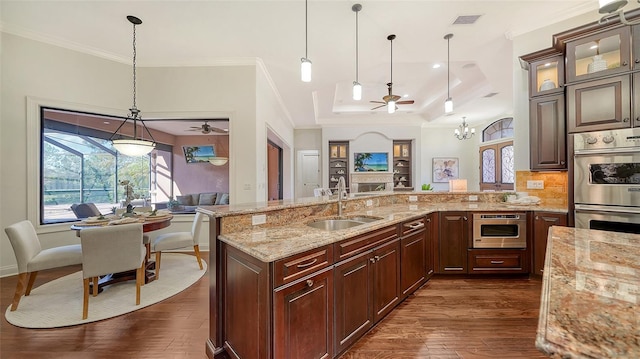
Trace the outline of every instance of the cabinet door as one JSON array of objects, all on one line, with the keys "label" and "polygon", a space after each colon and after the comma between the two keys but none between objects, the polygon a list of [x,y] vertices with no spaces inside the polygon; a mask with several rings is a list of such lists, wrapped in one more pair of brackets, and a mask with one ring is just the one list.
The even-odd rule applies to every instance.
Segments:
[{"label": "cabinet door", "polygon": [[439,255],[439,273],[444,274],[458,274],[467,273],[467,253],[469,245],[469,224],[467,212],[440,212],[439,245],[438,244]]},{"label": "cabinet door", "polygon": [[605,76],[628,71],[631,69],[630,63],[630,30],[628,26],[625,26],[617,28],[599,32],[590,36],[585,36],[573,41],[567,42],[566,49],[566,62],[567,82],[572,82],[590,79],[599,78]]},{"label": "cabinet door", "polygon": [[275,358],[332,358],[333,330],[333,300],[332,271],[330,267],[311,277],[294,282],[290,285],[284,286],[274,291],[274,345],[273,349]]},{"label": "cabinet door", "polygon": [[605,130],[630,127],[631,106],[630,75],[624,75],[616,77],[598,80],[567,86],[567,99],[568,129],[569,133]]},{"label": "cabinet door", "polygon": [[396,239],[373,250],[372,262],[373,264],[373,309],[374,323],[378,321],[391,311],[400,301],[401,292],[400,289],[400,240]]},{"label": "cabinet door", "polygon": [[[630,125],[633,127],[640,127],[640,72],[636,72],[633,76],[633,110],[634,114],[632,118],[634,122]],[[638,47],[639,47],[638,52],[640,52],[640,43]],[[640,38],[640,33],[638,35]],[[640,67],[640,64],[637,65]],[[640,28],[640,24],[638,27]]]},{"label": "cabinet door", "polygon": [[534,97],[542,95],[546,95],[554,93],[563,92],[564,82],[564,56],[561,54],[551,57],[533,61],[529,65],[529,78],[530,90],[529,88],[530,97]]},{"label": "cabinet door", "polygon": [[426,276],[428,280],[435,272],[435,256],[437,252],[436,249],[438,238],[438,212],[435,212],[428,215],[426,219],[426,262]]},{"label": "cabinet door", "polygon": [[334,353],[340,353],[360,338],[373,324],[371,300],[372,287],[371,274],[371,250],[337,264],[334,269],[334,289],[335,295],[334,300],[335,330]]},{"label": "cabinet door", "polygon": [[544,267],[548,233],[549,228],[554,225],[559,226],[567,226],[567,215],[565,214],[544,212],[534,212],[533,247],[533,261],[534,263],[533,268],[534,274],[542,275]]},{"label": "cabinet door", "polygon": [[530,101],[530,162],[531,170],[546,170],[567,169],[566,152],[565,112],[564,99],[564,94],[557,94],[559,95],[535,98]]},{"label": "cabinet door", "polygon": [[423,227],[423,229],[413,233],[401,239],[401,291],[403,299],[422,285],[426,279],[427,270],[426,269],[426,258],[427,250],[426,231]]}]

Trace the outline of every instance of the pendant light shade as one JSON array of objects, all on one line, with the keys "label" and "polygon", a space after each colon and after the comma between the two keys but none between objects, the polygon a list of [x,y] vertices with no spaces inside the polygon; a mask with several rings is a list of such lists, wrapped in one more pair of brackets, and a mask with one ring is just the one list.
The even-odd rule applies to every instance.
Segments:
[{"label": "pendant light shade", "polygon": [[352,7],[352,11],[354,11],[356,20],[355,24],[356,26],[355,32],[356,38],[356,53],[355,60],[356,78],[354,82],[353,81],[353,86],[352,90],[353,100],[358,101],[362,99],[362,85],[358,81],[358,67],[359,53],[358,49],[359,45],[358,40],[358,13],[362,8],[362,4],[354,4]]},{"label": "pendant light shade", "polygon": [[393,100],[389,100],[387,104],[387,110],[389,114],[391,114],[395,113],[396,103],[397,102]]},{"label": "pendant light shade", "polygon": [[447,98],[445,102],[445,113],[449,113],[453,112],[453,101],[451,96],[450,95],[450,40],[453,36],[453,34],[448,34],[443,37],[447,40]]},{"label": "pendant light shade", "polygon": [[304,82],[310,82],[312,75],[312,63],[310,59],[309,61],[308,54],[308,2],[309,1],[305,0],[305,56],[301,60],[301,80]]},{"label": "pendant light shade", "polygon": [[599,13],[603,15],[599,22],[602,23],[607,23],[610,19],[614,20],[617,16],[621,23],[630,26],[640,24],[640,20],[632,21],[628,21],[625,16],[623,11],[623,7],[627,5],[628,1],[626,0],[599,0]]},{"label": "pendant light shade", "polygon": [[[148,154],[155,148],[156,144],[150,132],[142,120],[139,116],[140,112],[136,105],[136,26],[141,24],[142,22],[139,18],[130,15],[126,17],[133,25],[133,104],[127,117],[110,137],[113,147],[119,152],[128,156],[143,156]],[[133,122],[133,138],[131,139],[124,138],[114,139],[114,137],[119,137],[118,132],[130,118]],[[145,140],[137,137],[138,123],[139,120],[143,128],[147,133],[152,141]]]}]

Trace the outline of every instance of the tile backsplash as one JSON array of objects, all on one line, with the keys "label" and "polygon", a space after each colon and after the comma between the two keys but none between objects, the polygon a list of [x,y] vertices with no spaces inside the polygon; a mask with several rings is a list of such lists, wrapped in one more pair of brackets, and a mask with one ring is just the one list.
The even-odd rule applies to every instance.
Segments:
[{"label": "tile backsplash", "polygon": [[[536,196],[540,198],[543,204],[548,205],[568,206],[568,172],[542,172],[516,171],[516,192],[526,192],[531,196]],[[528,189],[526,183],[531,180],[543,181],[544,185],[544,189]]]}]

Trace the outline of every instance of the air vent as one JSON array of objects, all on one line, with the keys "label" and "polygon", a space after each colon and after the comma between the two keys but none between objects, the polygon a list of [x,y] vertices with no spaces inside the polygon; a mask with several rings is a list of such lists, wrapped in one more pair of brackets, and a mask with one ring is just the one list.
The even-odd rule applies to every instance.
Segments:
[{"label": "air vent", "polygon": [[453,21],[453,25],[463,25],[474,24],[478,19],[481,15],[465,15],[463,16],[458,16],[454,22]]},{"label": "air vent", "polygon": [[485,98],[489,98],[494,96],[498,94],[497,92],[493,92],[491,93],[486,94],[488,95],[482,96]]}]

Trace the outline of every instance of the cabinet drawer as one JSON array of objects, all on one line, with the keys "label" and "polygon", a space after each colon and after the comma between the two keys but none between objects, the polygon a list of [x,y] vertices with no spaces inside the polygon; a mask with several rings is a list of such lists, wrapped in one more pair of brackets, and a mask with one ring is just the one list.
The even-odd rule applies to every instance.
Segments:
[{"label": "cabinet drawer", "polygon": [[333,248],[332,245],[308,251],[292,256],[274,262],[274,288],[283,284],[291,282],[311,273],[333,264]]},{"label": "cabinet drawer", "polygon": [[345,240],[335,244],[336,260],[339,261],[353,256],[363,252],[389,240],[397,238],[397,230],[395,225],[393,225],[368,233]]},{"label": "cabinet drawer", "polygon": [[526,251],[520,251],[498,252],[494,251],[480,252],[474,250],[469,253],[469,267],[471,273],[492,273],[490,272],[501,273],[509,272],[512,273],[525,273],[528,271],[528,267],[524,261],[526,257]]},{"label": "cabinet drawer", "polygon": [[420,218],[403,222],[401,226],[402,236],[404,237],[413,233],[420,231],[424,231],[425,229],[425,219],[424,217],[420,217]]}]

